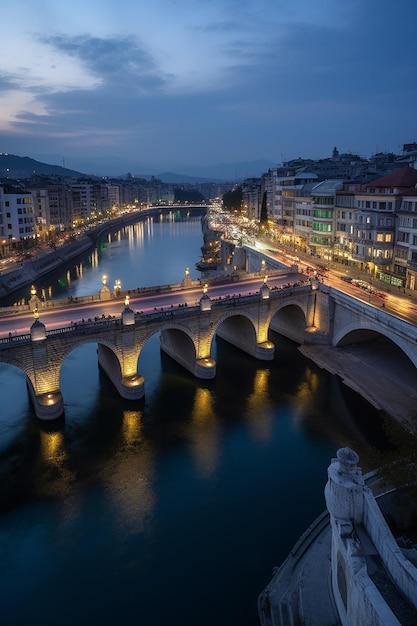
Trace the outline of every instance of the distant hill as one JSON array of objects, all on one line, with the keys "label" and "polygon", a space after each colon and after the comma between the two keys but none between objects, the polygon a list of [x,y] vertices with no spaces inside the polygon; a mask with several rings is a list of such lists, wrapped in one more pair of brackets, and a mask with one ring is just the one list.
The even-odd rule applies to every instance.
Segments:
[{"label": "distant hill", "polygon": [[[80,169],[76,170],[57,165],[53,165],[28,157],[22,157],[4,153],[0,153],[0,178],[23,179],[38,175],[70,177],[79,177],[88,176],[116,178],[125,178],[129,172],[137,178],[149,179],[153,176],[163,182],[174,184],[191,184],[209,182],[238,182],[246,178],[259,177],[277,164],[267,160],[260,160],[229,163],[222,163],[210,166],[199,166],[193,165],[183,166],[176,172],[170,171],[149,173],[152,169],[142,164],[133,163],[128,160],[108,157],[89,158],[83,157],[70,159]],[[55,161],[59,159],[59,155],[43,155],[46,160]]]},{"label": "distant hill", "polygon": [[8,178],[15,179],[29,178],[35,175],[43,175],[69,177],[78,177],[86,175],[57,165],[51,165],[37,161],[29,157],[22,157],[4,153],[0,153],[0,178],[4,179]]},{"label": "distant hill", "polygon": [[[193,164],[181,166],[173,164],[168,169],[163,170],[142,162],[123,157],[104,156],[92,157],[81,155],[76,157],[69,157],[67,163],[88,175],[100,177],[104,176],[112,178],[125,178],[128,172],[138,178],[149,179],[153,176],[164,182],[173,183],[186,183],[193,184],[197,182],[214,182],[237,181],[253,177],[259,177],[273,167],[277,167],[277,163],[264,159],[200,166]],[[48,162],[60,162],[63,158],[56,154],[36,154],[35,158]]]}]

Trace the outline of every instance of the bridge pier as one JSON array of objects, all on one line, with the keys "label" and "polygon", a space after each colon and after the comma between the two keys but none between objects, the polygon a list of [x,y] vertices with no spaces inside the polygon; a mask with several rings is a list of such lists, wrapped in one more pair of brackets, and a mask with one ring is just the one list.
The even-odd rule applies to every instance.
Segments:
[{"label": "bridge pier", "polygon": [[265,360],[265,361],[274,359],[275,351],[275,345],[268,340],[257,344],[255,348],[255,357],[259,360]]},{"label": "bridge pier", "polygon": [[216,361],[210,357],[206,357],[208,358],[197,359],[195,363],[195,368],[193,372],[196,378],[202,379],[206,379],[206,380],[215,378],[216,374]]},{"label": "bridge pier", "polygon": [[99,365],[116,389],[122,398],[129,400],[137,400],[143,398],[145,393],[145,384],[144,377],[137,373],[122,377],[113,375],[115,374],[111,367],[110,369],[107,363],[99,360]]},{"label": "bridge pier", "polygon": [[46,393],[36,394],[31,381],[27,378],[27,385],[29,393],[37,418],[45,421],[49,421],[57,419],[63,416],[64,412],[64,404],[62,395],[60,390],[51,391]]},{"label": "bridge pier", "polygon": [[119,393],[122,398],[129,400],[135,400],[140,399],[144,397],[145,391],[145,386],[144,377],[139,374],[134,374],[129,376],[125,376],[120,379],[115,379],[109,375],[102,365],[105,372]]},{"label": "bridge pier", "polygon": [[122,398],[129,400],[134,400],[141,399],[144,395],[144,377],[138,374],[136,367],[136,354],[131,358],[125,358],[125,372],[123,373],[119,362],[114,353],[106,346],[102,344],[98,344],[97,352],[99,365],[113,384]]}]

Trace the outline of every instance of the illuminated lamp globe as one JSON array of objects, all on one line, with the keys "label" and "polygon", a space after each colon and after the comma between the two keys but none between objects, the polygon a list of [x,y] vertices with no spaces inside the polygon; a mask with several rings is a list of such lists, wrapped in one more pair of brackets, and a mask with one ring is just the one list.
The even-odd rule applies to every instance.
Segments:
[{"label": "illuminated lamp globe", "polygon": [[30,329],[30,333],[32,341],[40,341],[46,339],[46,328],[44,324],[39,320],[39,314],[37,308],[34,311],[34,316],[35,320]]},{"label": "illuminated lamp globe", "polygon": [[208,288],[206,283],[203,287],[203,294],[201,298],[200,299],[200,310],[202,311],[206,311],[211,310],[211,300],[207,292]]},{"label": "illuminated lamp globe", "polygon": [[126,295],[125,302],[125,307],[123,311],[121,316],[122,318],[122,322],[123,326],[132,325],[136,324],[135,323],[135,319],[134,312],[130,307],[129,305],[130,301],[129,295]]}]

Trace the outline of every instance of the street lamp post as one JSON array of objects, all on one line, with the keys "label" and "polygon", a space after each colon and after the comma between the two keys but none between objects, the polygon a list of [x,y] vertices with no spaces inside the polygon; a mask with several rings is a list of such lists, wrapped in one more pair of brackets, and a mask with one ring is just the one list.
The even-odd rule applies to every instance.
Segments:
[{"label": "street lamp post", "polygon": [[103,300],[108,300],[112,297],[111,296],[110,290],[107,285],[107,275],[103,273],[102,280],[102,287],[100,291],[100,299]]},{"label": "street lamp post", "polygon": [[190,287],[192,282],[191,279],[190,275],[190,271],[188,267],[186,267],[184,273],[184,278],[182,284],[184,288],[186,288]]}]

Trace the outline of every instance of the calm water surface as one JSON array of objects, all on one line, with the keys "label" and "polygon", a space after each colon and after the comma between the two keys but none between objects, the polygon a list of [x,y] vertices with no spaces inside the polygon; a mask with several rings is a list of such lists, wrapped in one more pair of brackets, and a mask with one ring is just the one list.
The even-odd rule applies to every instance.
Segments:
[{"label": "calm water surface", "polygon": [[[0,364],[0,391],[2,402],[0,425],[0,556],[1,622],[4,626],[106,625],[257,626],[257,595],[270,580],[273,566],[280,564],[302,532],[323,509],[327,466],[339,446],[352,445],[359,453],[380,439],[379,415],[359,397],[303,357],[292,342],[273,334],[277,348],[274,362],[259,363],[219,339],[212,348],[218,364],[215,381],[199,382],[159,350],[159,336],[149,340],[140,356],[138,369],[145,376],[145,399],[132,403],[121,400],[97,365],[96,344],[89,344],[72,351],[62,367],[61,386],[65,402],[65,422],[58,427],[44,425],[35,418],[27,395],[24,375],[11,366]],[[183,221],[166,220],[142,222],[110,237],[80,264],[64,271],[42,286],[54,295],[98,293],[103,272],[109,276],[109,286],[117,277],[125,288],[181,281],[187,265],[196,279],[194,264],[199,258],[202,239],[199,218],[188,218]]]}]

